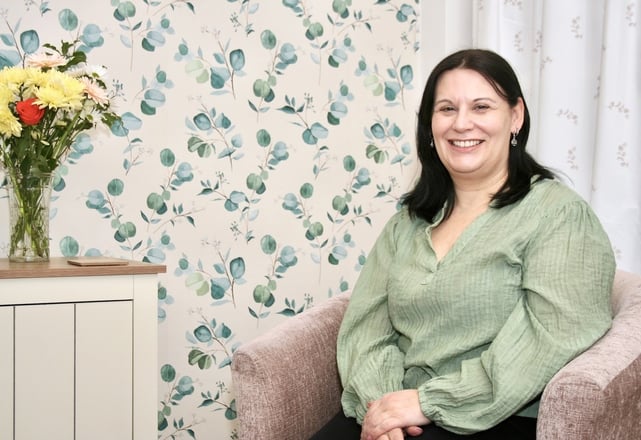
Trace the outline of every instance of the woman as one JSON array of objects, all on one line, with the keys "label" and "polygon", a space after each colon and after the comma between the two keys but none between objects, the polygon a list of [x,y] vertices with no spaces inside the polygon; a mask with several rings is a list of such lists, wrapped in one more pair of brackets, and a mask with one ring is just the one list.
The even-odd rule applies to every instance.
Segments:
[{"label": "woman", "polygon": [[355,286],[339,333],[337,361],[344,390],[342,397],[343,410],[314,439],[400,440],[406,435],[427,439],[535,439],[538,399],[548,381],[563,366],[602,336],[611,324],[610,294],[615,270],[613,251],[603,228],[586,202],[560,182],[525,151],[530,125],[528,109],[514,71],[504,59],[490,51],[474,49],[456,52],[439,63],[428,78],[418,116],[417,142],[422,171],[415,188],[405,196],[402,209],[391,218],[377,240]]}]

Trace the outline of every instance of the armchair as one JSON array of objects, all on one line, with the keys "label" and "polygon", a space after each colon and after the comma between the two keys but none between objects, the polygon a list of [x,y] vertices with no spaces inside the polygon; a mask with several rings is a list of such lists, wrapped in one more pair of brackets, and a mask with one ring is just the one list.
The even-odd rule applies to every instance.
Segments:
[{"label": "armchair", "polygon": [[[237,406],[240,440],[306,440],[340,410],[341,387],[335,360],[335,344],[340,323],[349,299],[347,293],[332,298],[283,323],[237,349],[233,356],[231,368]],[[544,390],[539,411],[537,440],[641,440],[641,276],[620,270],[616,273],[612,297],[614,320],[611,329],[589,349],[570,362],[555,375]]]}]

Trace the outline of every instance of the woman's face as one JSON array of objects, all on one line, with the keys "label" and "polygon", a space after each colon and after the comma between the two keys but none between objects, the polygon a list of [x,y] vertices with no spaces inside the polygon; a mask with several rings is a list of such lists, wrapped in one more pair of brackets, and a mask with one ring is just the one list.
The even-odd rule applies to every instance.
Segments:
[{"label": "woman's face", "polygon": [[459,68],[443,73],[437,83],[432,121],[432,132],[438,155],[454,181],[493,182],[498,179],[504,179],[507,174],[511,132],[519,130],[523,122],[524,107],[522,100],[513,108],[509,106],[508,102],[496,92],[490,83],[479,73],[471,69]]}]

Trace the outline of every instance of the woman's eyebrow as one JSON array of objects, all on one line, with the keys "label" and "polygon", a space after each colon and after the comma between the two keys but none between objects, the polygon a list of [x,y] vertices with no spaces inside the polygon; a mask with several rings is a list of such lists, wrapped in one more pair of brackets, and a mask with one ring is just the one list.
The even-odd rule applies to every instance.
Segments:
[{"label": "woman's eyebrow", "polygon": [[[497,101],[496,100],[490,97],[479,97],[474,99],[473,98],[472,102],[485,101],[489,101],[494,103]],[[442,98],[440,99],[435,101],[435,105],[442,103],[450,103],[454,102],[451,99],[447,98]]]}]

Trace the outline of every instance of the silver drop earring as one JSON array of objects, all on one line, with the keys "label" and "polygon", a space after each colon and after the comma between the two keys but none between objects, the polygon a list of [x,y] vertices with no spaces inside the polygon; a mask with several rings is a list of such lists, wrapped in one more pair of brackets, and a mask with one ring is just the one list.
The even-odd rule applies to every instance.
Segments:
[{"label": "silver drop earring", "polygon": [[434,142],[434,141],[433,137],[430,137],[430,147],[433,148],[435,147]]},{"label": "silver drop earring", "polygon": [[516,147],[518,143],[516,138],[517,134],[517,132],[512,132],[512,138],[510,142],[510,144],[512,147]]}]

